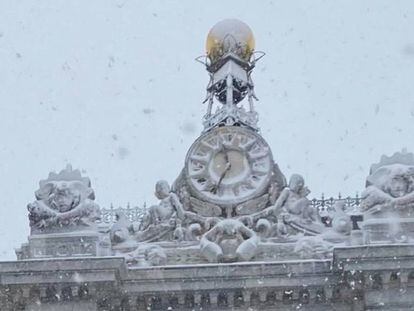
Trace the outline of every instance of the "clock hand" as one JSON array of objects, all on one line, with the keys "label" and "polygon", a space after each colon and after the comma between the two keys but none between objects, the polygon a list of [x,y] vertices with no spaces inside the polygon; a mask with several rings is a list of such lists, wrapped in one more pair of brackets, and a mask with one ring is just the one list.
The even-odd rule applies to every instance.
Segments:
[{"label": "clock hand", "polygon": [[224,153],[224,158],[227,164],[230,164],[229,157],[227,151],[226,152],[225,148],[223,148],[224,150],[223,149]]},{"label": "clock hand", "polygon": [[226,164],[225,170],[222,173],[217,184],[213,187],[211,192],[215,194],[216,194],[218,189],[220,186],[222,181],[227,173],[231,168],[231,163],[229,161],[227,151],[225,154],[225,158],[227,163]]}]

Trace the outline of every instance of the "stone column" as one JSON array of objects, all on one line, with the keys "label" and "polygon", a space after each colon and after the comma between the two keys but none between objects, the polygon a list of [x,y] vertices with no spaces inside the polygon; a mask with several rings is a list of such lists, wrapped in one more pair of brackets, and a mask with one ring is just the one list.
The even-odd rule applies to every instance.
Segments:
[{"label": "stone column", "polygon": [[195,306],[197,306],[201,305],[201,294],[199,293],[194,293],[194,302]]},{"label": "stone column", "polygon": [[283,297],[284,291],[279,289],[277,289],[273,292],[275,292],[275,296],[276,300],[277,301],[279,302],[283,300]]},{"label": "stone column", "polygon": [[364,275],[365,285],[368,288],[372,288],[373,284],[373,280],[372,275],[371,273],[367,273]]},{"label": "stone column", "polygon": [[144,297],[136,297],[135,300],[135,310],[140,311],[144,311],[148,310],[149,300],[148,298]]},{"label": "stone column", "polygon": [[405,289],[407,287],[409,272],[407,271],[401,271],[400,274],[400,287]]},{"label": "stone column", "polygon": [[292,291],[292,301],[297,301],[299,298],[299,290],[296,288],[295,287]]},{"label": "stone column", "polygon": [[30,295],[30,288],[27,286],[23,286],[22,288],[23,292],[22,294],[24,299],[28,299]]},{"label": "stone column", "polygon": [[258,293],[259,294],[259,298],[260,302],[266,302],[267,291],[263,289],[260,289]]},{"label": "stone column", "polygon": [[244,290],[242,291],[243,299],[243,300],[246,306],[250,305],[250,303],[251,291],[249,290]]},{"label": "stone column", "polygon": [[169,297],[164,295],[163,295],[161,296],[160,296],[163,309],[165,307],[167,307],[169,306]]},{"label": "stone column", "polygon": [[38,298],[41,298],[46,297],[46,288],[45,286],[41,286],[40,289],[40,297]]},{"label": "stone column", "polygon": [[73,297],[77,297],[78,296],[78,292],[79,288],[78,286],[71,286],[71,290],[72,294]]},{"label": "stone column", "polygon": [[178,294],[177,296],[178,300],[178,304],[182,306],[185,304],[185,294]]},{"label": "stone column", "polygon": [[325,286],[324,288],[325,296],[327,301],[330,301],[332,298],[333,291],[332,286]]},{"label": "stone column", "polygon": [[218,294],[215,292],[211,292],[209,293],[210,297],[210,303],[213,308],[216,307],[217,307],[218,299]]},{"label": "stone column", "polygon": [[131,311],[137,311],[138,309],[138,296],[136,295],[129,295],[128,298],[129,307]]},{"label": "stone column", "polygon": [[389,288],[390,282],[390,278],[392,273],[388,271],[385,271],[381,273],[381,274],[383,289],[388,290]]},{"label": "stone column", "polygon": [[61,301],[62,297],[62,284],[57,284],[55,285],[56,291],[57,298],[58,296]]},{"label": "stone column", "polygon": [[309,302],[311,303],[316,300],[316,296],[317,290],[316,288],[309,287],[311,288],[307,288],[309,293]]},{"label": "stone column", "polygon": [[230,308],[234,307],[234,292],[229,292],[228,291],[227,296],[228,307],[232,307]]}]

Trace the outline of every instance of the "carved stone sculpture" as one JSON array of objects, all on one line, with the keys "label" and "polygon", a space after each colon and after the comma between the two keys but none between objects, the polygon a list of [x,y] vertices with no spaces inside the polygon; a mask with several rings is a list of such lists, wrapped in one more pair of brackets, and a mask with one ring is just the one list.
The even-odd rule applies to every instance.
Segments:
[{"label": "carved stone sculpture", "polygon": [[182,219],[184,211],[182,206],[176,194],[172,192],[168,182],[161,180],[156,183],[155,190],[155,196],[160,200],[159,204],[151,206],[148,211],[139,227],[135,225],[133,230],[134,239],[142,242],[146,241],[147,242],[172,238],[172,235],[176,227],[176,223],[177,219]]},{"label": "carved stone sculpture", "polygon": [[28,205],[30,224],[32,232],[64,231],[93,226],[100,216],[99,207],[94,201],[95,197],[89,178],[81,176],[80,170],[73,170],[69,164],[66,169],[57,174],[55,173],[50,173],[48,179],[40,181],[40,188],[35,192],[36,201]]},{"label": "carved stone sculpture", "polygon": [[383,157],[380,163],[372,166],[370,173],[367,179],[367,187],[362,195],[362,202],[361,207],[368,218],[385,216],[389,213],[396,213],[403,217],[414,217],[414,155],[410,153],[397,153],[390,157]]},{"label": "carved stone sculpture", "polygon": [[242,222],[232,219],[225,219],[216,224],[213,228],[203,235],[200,245],[202,255],[210,262],[233,261],[249,261],[256,253],[258,242],[258,238],[255,232],[247,227]]},{"label": "carved stone sculpture", "polygon": [[163,248],[155,244],[141,243],[135,250],[131,252],[126,254],[125,258],[128,265],[144,267],[165,265],[167,262],[167,256]]},{"label": "carved stone sculpture", "polygon": [[115,244],[123,242],[129,239],[132,232],[134,232],[134,227],[130,220],[129,220],[123,212],[119,212],[116,214],[116,218],[117,222],[111,227],[110,232],[110,236],[111,242]]},{"label": "carved stone sculpture", "polygon": [[404,151],[396,153],[390,157],[383,156],[380,162],[371,166],[370,175],[367,177],[366,188],[362,195],[362,199],[361,208],[364,214],[364,221],[362,225],[363,236],[365,243],[398,243],[414,241],[414,154]]},{"label": "carved stone sculpture", "polygon": [[289,181],[289,186],[284,189],[275,204],[276,209],[294,216],[301,218],[306,221],[312,222],[317,220],[317,212],[310,207],[310,202],[307,198],[307,196],[310,192],[306,186],[305,186],[303,177],[297,174],[293,174]]},{"label": "carved stone sculpture", "polygon": [[344,212],[344,205],[345,205],[344,201],[339,201],[335,204],[334,209],[334,211],[332,221],[332,227],[334,231],[340,234],[349,235],[352,229],[352,223],[349,215]]},{"label": "carved stone sculpture", "polygon": [[288,225],[296,231],[304,232],[312,235],[321,233],[324,228],[320,220],[319,213],[315,208],[311,206],[310,202],[307,198],[307,196],[310,192],[304,184],[304,180],[302,176],[297,174],[291,176],[288,187],[285,187],[277,198],[274,204],[257,213],[252,214],[246,217],[242,217],[243,222],[255,223],[262,218],[267,219],[271,219],[277,217],[280,229],[279,232],[281,233],[286,230],[282,225],[283,222]]},{"label": "carved stone sculpture", "polygon": [[151,223],[156,224],[163,222],[168,222],[176,211],[176,206],[174,205],[178,202],[173,197],[175,194],[171,192],[170,186],[167,181],[161,180],[156,183],[155,189],[155,195],[160,201],[158,205],[154,205],[149,208],[149,213],[151,218]]},{"label": "carved stone sculpture", "polygon": [[323,259],[328,257],[332,255],[333,244],[328,242],[324,240],[318,236],[306,236],[299,239],[296,243],[294,251],[299,254],[302,259]]},{"label": "carved stone sculpture", "polygon": [[198,240],[203,230],[209,229],[211,225],[219,220],[215,221],[210,217],[204,217],[192,212],[185,210],[176,193],[172,191],[169,185],[166,181],[161,180],[156,183],[155,190],[155,195],[160,201],[158,205],[154,205],[150,207],[141,224],[131,223],[121,215],[117,215],[117,221],[112,227],[111,231],[112,243],[117,244],[130,240],[134,240],[137,242],[170,241],[174,240],[178,241],[189,240],[191,241]]}]

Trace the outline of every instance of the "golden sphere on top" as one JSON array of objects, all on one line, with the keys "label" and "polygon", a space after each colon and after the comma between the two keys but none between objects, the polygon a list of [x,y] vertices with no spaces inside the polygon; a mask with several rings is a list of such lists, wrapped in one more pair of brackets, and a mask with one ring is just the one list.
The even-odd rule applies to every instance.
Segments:
[{"label": "golden sphere on top", "polygon": [[255,41],[253,33],[249,26],[240,20],[234,19],[226,19],[219,22],[212,27],[208,34],[206,42],[206,49],[207,55],[213,63],[229,52],[232,52],[245,61],[249,61],[255,47]]}]

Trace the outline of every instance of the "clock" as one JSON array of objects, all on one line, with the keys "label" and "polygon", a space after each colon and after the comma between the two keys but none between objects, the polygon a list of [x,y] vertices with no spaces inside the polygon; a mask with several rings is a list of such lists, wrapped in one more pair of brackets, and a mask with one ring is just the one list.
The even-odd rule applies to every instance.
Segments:
[{"label": "clock", "polygon": [[270,148],[262,137],[254,131],[247,128],[236,126],[224,126],[215,128],[199,137],[190,148],[187,154],[185,168],[186,181],[192,194],[200,199],[211,203],[229,205],[238,204],[261,195],[267,191],[271,180],[273,169],[273,160]]}]

